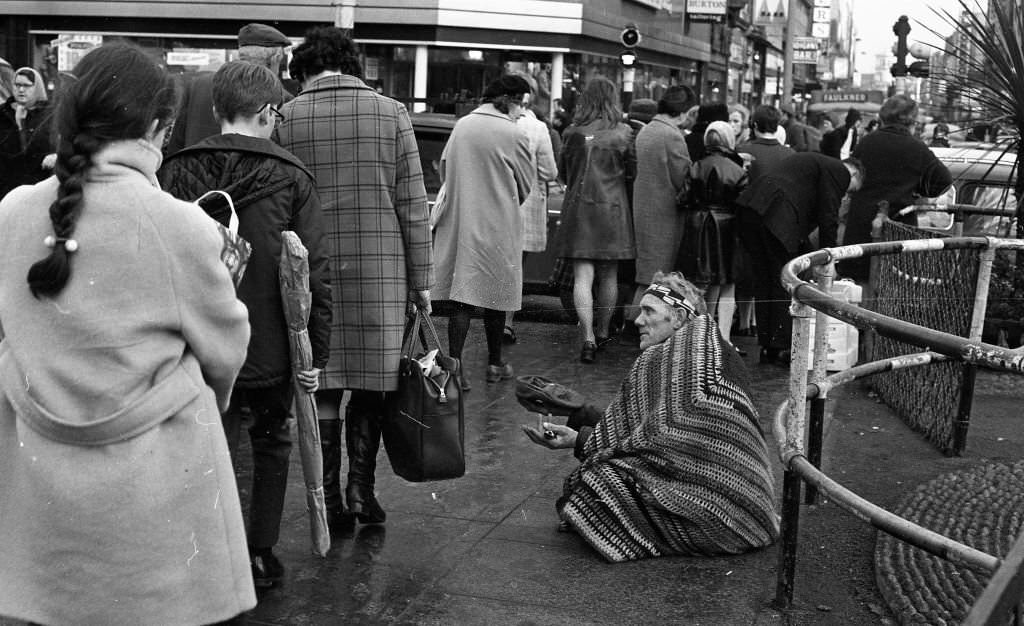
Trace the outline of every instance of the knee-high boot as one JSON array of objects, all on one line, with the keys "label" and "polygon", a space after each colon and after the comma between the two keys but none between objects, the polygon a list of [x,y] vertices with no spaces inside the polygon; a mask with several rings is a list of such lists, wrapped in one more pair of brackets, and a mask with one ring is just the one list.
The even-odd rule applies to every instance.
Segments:
[{"label": "knee-high boot", "polygon": [[341,492],[341,463],[342,459],[341,444],[342,419],[319,420],[323,467],[323,484],[329,529],[334,532],[350,529],[354,523],[354,516],[346,509]]},{"label": "knee-high boot", "polygon": [[347,451],[349,459],[348,483],[346,489],[346,497],[349,510],[364,524],[385,522],[386,514],[375,497],[374,490],[374,475],[377,455],[381,439],[381,430],[380,419],[373,407],[357,401],[350,402],[347,408],[345,430]]}]

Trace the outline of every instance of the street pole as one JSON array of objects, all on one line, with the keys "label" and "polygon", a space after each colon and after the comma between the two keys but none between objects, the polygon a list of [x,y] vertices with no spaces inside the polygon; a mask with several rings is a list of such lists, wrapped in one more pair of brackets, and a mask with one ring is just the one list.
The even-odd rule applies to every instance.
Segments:
[{"label": "street pole", "polygon": [[797,35],[795,32],[796,21],[795,16],[800,7],[800,0],[788,0],[786,32],[785,35],[783,90],[780,106],[787,106],[792,102],[793,90],[793,72],[794,62],[793,39]]},{"label": "street pole", "polygon": [[357,4],[357,0],[335,0],[331,3],[334,8],[334,26],[344,31],[346,35],[351,37],[351,32],[354,27],[354,22],[355,8]]}]

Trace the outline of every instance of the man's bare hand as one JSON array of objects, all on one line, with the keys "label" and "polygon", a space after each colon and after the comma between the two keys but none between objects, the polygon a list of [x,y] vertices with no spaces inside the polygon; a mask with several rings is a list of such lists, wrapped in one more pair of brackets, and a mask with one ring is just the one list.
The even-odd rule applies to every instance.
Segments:
[{"label": "man's bare hand", "polygon": [[[569,427],[553,423],[545,422],[542,424],[543,430],[537,426],[522,425],[523,432],[536,444],[552,449],[557,449],[574,448],[577,440],[577,431]],[[552,433],[555,437],[549,437],[545,436],[545,431]]]}]

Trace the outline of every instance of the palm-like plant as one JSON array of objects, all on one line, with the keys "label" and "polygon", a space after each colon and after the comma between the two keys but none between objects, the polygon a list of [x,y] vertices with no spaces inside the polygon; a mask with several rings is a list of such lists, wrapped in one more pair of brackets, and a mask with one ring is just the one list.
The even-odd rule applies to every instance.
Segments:
[{"label": "palm-like plant", "polygon": [[[944,81],[948,92],[955,92],[977,103],[987,112],[988,122],[1008,126],[1016,131],[1015,136],[1002,144],[1005,152],[1015,152],[1014,172],[1020,172],[1020,139],[1024,134],[1024,13],[1014,0],[990,0],[987,12],[977,1],[971,8],[964,0],[960,0],[962,12],[959,18],[946,10],[932,10],[963,35],[946,46],[946,54],[959,62],[961,68],[958,72],[939,71],[935,77]],[[1018,224],[1022,213],[1021,201],[1024,196],[1024,177],[1017,175],[1015,185]],[[940,34],[926,26],[935,36]]]}]

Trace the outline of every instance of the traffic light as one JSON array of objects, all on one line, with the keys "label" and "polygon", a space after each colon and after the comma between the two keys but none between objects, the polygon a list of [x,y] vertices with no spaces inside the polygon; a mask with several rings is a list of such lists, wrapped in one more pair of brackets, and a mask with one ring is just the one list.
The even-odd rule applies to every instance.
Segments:
[{"label": "traffic light", "polygon": [[910,65],[907,69],[907,73],[912,76],[923,78],[927,78],[929,75],[929,65],[927,61],[918,61],[910,64]]},{"label": "traffic light", "polygon": [[620,35],[620,40],[625,47],[632,49],[639,45],[642,39],[641,35],[636,24],[630,23],[623,30]]},{"label": "traffic light", "polygon": [[893,31],[897,38],[895,49],[896,63],[891,66],[891,73],[893,77],[906,76],[908,71],[906,63],[906,57],[908,53],[907,36],[911,30],[908,17],[903,14],[893,26]]},{"label": "traffic light", "polygon": [[638,57],[636,50],[628,49],[620,53],[620,60],[622,67],[629,68],[635,67]]}]

